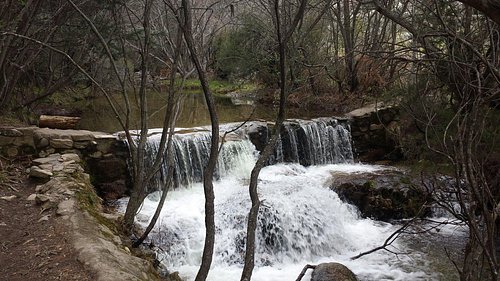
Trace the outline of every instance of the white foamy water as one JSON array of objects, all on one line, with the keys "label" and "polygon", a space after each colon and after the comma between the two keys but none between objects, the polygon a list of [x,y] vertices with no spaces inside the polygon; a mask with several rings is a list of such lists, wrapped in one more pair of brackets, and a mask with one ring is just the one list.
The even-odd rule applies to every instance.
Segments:
[{"label": "white foamy water", "polygon": [[[259,179],[259,193],[262,201],[257,234],[256,266],[252,280],[261,281],[284,281],[295,280],[304,265],[335,261],[343,263],[356,273],[361,280],[431,280],[433,276],[427,273],[425,258],[417,253],[396,256],[385,251],[381,251],[351,262],[350,257],[380,245],[397,228],[390,224],[360,218],[353,206],[343,203],[336,194],[326,186],[333,172],[376,172],[384,167],[354,164],[342,164],[305,167],[295,164],[277,164],[263,169]],[[204,239],[204,197],[201,183],[197,183],[186,189],[181,188],[170,192],[162,212],[160,221],[151,237],[163,250],[162,257],[164,262],[170,270],[179,271],[181,276],[187,280],[193,280],[201,261]],[[248,179],[253,163],[250,161],[238,169],[238,173],[227,176],[215,182],[216,204],[216,223],[217,227],[215,253],[209,280],[239,280],[242,268],[246,219],[250,204],[248,193]],[[139,224],[146,226],[156,207],[157,203],[152,195],[145,203],[138,217]],[[396,242],[391,250],[403,252],[404,246]],[[307,274],[302,280],[310,280]]]},{"label": "white foamy water", "polygon": [[[426,256],[416,251],[410,254],[404,242],[397,241],[388,249],[402,254],[395,255],[387,251],[379,251],[353,261],[351,257],[381,245],[398,226],[359,217],[355,207],[341,201],[335,192],[329,188],[332,178],[339,173],[375,173],[387,168],[382,166],[351,164],[353,157],[348,126],[333,119],[319,119],[310,121],[297,120],[287,124],[270,163],[275,164],[262,169],[259,179],[259,192],[262,203],[259,211],[255,258],[256,264],[252,280],[259,281],[294,281],[305,265],[326,262],[339,262],[347,266],[362,280],[436,280],[437,275],[430,272]],[[177,135],[174,141],[175,159],[174,182],[184,186],[169,192],[159,220],[149,239],[161,249],[160,258],[170,271],[178,271],[184,280],[193,280],[201,263],[205,232],[204,221],[204,196],[201,181],[203,167],[207,161],[210,135],[204,131]],[[243,131],[238,141],[230,141],[225,144],[219,157],[215,183],[215,206],[216,240],[213,261],[208,280],[215,281],[239,281],[243,265],[248,211],[251,204],[248,193],[249,176],[256,159],[257,152]],[[158,194],[152,194],[146,200],[135,220],[140,226],[146,226],[156,209]],[[159,136],[151,136],[148,141],[150,157],[158,148]],[[164,166],[154,183],[156,191],[163,185],[167,170]],[[310,281],[310,272],[301,280]],[[121,201],[123,211],[127,199]],[[350,164],[328,164],[344,162]]]}]

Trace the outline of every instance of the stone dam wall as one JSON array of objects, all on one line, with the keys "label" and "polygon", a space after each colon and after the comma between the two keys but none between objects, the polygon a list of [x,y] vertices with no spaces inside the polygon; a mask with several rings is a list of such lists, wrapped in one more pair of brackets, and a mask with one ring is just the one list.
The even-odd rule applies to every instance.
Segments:
[{"label": "stone dam wall", "polygon": [[[61,154],[77,154],[83,161],[86,170],[91,176],[92,182],[100,196],[107,200],[119,198],[127,194],[130,181],[130,177],[127,167],[129,155],[127,144],[118,135],[84,130],[67,130],[30,127],[22,128],[0,128],[0,154],[10,158],[21,156],[36,158],[42,158],[56,153]],[[402,157],[393,133],[399,129],[399,111],[397,107],[371,105],[366,107],[358,109],[347,114],[348,119],[340,119],[350,124],[355,160],[365,162],[389,161],[398,160]],[[258,150],[262,149],[269,135],[272,124],[264,122],[251,122],[250,129],[246,133]],[[288,127],[293,128],[293,121]],[[286,141],[286,133],[283,137]],[[36,169],[31,171],[37,173]]]},{"label": "stone dam wall", "polygon": [[[127,168],[128,150],[126,143],[120,139],[115,135],[99,132],[95,132],[83,130],[66,130],[31,127],[23,128],[0,128],[0,154],[4,155],[9,158],[21,156],[36,158],[42,158],[56,153],[61,154],[76,154],[83,160],[86,170],[91,176],[92,182],[100,195],[107,199],[116,199],[126,194],[129,175]],[[35,169],[31,169],[31,173],[39,172]]]}]

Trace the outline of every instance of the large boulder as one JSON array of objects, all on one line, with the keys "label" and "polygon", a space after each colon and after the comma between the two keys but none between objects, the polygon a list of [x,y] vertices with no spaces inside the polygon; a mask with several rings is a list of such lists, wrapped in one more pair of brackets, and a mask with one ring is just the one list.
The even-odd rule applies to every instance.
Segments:
[{"label": "large boulder", "polygon": [[323,263],[316,266],[312,274],[311,281],[358,281],[356,276],[350,269],[343,265],[339,263],[332,262],[330,263]]},{"label": "large boulder", "polygon": [[432,201],[432,197],[421,184],[402,171],[396,170],[388,170],[375,173],[369,173],[347,174],[337,173],[333,175],[333,180],[330,188],[336,192],[342,200],[357,206],[362,216],[386,221],[396,219],[411,218],[417,216],[423,217],[430,215],[431,211],[430,204]]}]

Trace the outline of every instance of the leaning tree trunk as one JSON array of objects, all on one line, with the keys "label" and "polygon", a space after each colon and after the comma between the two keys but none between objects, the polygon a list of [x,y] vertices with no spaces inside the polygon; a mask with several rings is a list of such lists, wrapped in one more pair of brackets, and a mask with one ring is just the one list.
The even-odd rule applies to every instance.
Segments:
[{"label": "leaning tree trunk", "polygon": [[279,1],[275,0],[273,9],[275,26],[278,43],[278,48],[280,63],[280,101],[278,115],[277,114],[275,129],[270,141],[265,146],[251,173],[249,188],[249,192],[252,204],[248,217],[245,256],[245,262],[240,281],[250,281],[255,263],[255,245],[257,224],[258,214],[261,202],[258,193],[258,177],[261,170],[264,166],[272,153],[280,135],[279,134],[285,118],[286,99],[288,94],[286,70],[287,70],[286,59],[286,50],[287,44],[299,22],[303,16],[307,2],[307,0],[302,0],[298,11],[293,20],[292,24],[289,29],[284,32],[282,30],[279,8]]},{"label": "leaning tree trunk", "polygon": [[213,185],[213,179],[218,157],[219,135],[219,123],[214,100],[209,87],[205,71],[202,66],[193,41],[192,29],[191,6],[189,0],[182,0],[183,17],[184,16],[182,27],[185,40],[191,56],[192,61],[195,65],[202,88],[209,113],[211,122],[211,142],[209,159],[204,169],[203,176],[203,182],[205,198],[205,220],[206,234],[201,266],[194,280],[199,281],[206,280],[212,262],[215,239],[215,216],[214,203],[215,197]]}]

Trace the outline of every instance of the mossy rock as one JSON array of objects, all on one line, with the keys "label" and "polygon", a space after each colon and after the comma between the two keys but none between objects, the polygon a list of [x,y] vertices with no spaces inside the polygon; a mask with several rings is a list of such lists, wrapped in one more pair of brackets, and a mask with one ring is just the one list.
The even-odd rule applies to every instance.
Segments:
[{"label": "mossy rock", "polygon": [[354,205],[358,208],[363,217],[369,217],[374,219],[387,221],[395,219],[399,219],[428,216],[432,213],[428,203],[432,201],[430,194],[427,193],[424,187],[420,186],[417,182],[410,179],[403,173],[399,171],[386,171],[379,174],[355,174],[345,175],[336,178],[331,186],[332,190],[336,191],[342,200]]}]

